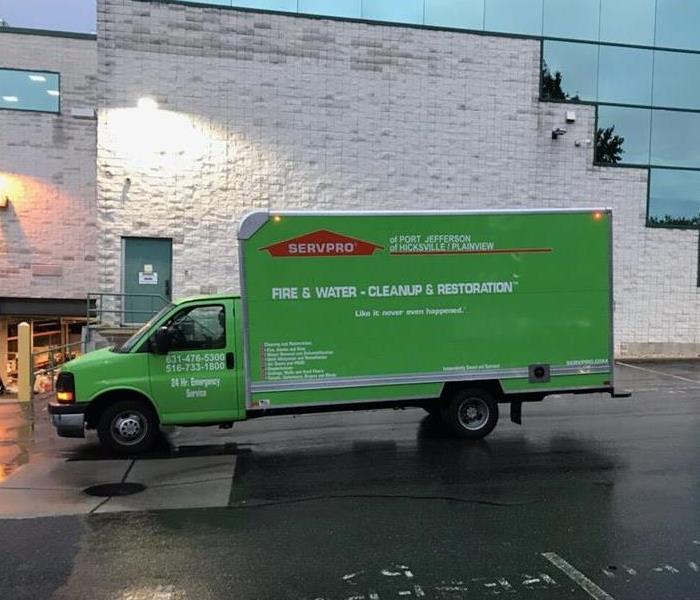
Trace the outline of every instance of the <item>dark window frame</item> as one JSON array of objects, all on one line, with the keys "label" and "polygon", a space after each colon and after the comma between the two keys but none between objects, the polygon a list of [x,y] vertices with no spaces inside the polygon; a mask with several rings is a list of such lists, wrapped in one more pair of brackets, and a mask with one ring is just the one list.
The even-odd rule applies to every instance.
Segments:
[{"label": "dark window frame", "polygon": [[[647,195],[646,210],[645,227],[653,229],[676,229],[686,231],[695,231],[700,229],[700,226],[673,224],[668,224],[650,223],[649,218],[650,214],[649,213],[651,198],[651,191],[652,169],[673,171],[696,172],[700,172],[700,168],[671,167],[663,166],[655,166],[651,165],[648,167],[647,186]],[[700,279],[698,282],[698,287],[700,287]],[[700,277],[700,269],[698,276]]]},{"label": "dark window frame", "polygon": [[45,75],[53,75],[57,76],[58,84],[58,111],[53,111],[36,109],[16,108],[4,106],[0,106],[0,111],[20,112],[56,115],[62,115],[63,96],[62,89],[62,79],[61,72],[44,69],[28,69],[16,67],[5,67],[0,64],[0,72],[5,71],[10,71],[26,73],[35,73]]}]

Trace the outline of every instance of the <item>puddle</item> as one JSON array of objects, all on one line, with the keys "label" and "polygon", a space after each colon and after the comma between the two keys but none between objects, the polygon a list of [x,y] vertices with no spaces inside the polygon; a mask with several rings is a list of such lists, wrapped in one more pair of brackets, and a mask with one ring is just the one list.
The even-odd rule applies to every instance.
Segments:
[{"label": "puddle", "polygon": [[0,483],[7,479],[22,465],[29,461],[29,447],[33,439],[34,428],[31,405],[16,404],[0,404]]},{"label": "puddle", "polygon": [[84,489],[83,492],[88,495],[98,497],[116,497],[132,495],[139,493],[145,490],[146,486],[140,483],[119,482],[117,483],[111,483],[95,485]]}]

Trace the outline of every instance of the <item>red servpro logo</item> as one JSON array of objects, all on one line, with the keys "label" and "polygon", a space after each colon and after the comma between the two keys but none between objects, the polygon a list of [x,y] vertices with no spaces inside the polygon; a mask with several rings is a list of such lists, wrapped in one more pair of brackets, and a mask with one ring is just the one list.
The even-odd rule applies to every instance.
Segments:
[{"label": "red servpro logo", "polygon": [[326,230],[321,230],[276,243],[260,249],[268,251],[271,256],[278,257],[313,256],[365,256],[372,255],[375,250],[384,248],[382,246]]}]

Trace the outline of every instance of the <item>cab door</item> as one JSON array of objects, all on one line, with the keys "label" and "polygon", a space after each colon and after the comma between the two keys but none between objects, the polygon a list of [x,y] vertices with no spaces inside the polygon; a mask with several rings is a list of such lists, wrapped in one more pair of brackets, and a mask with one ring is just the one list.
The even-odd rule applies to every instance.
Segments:
[{"label": "cab door", "polygon": [[213,299],[209,302],[184,305],[163,324],[168,330],[168,354],[149,353],[149,366],[151,393],[165,424],[188,424],[235,420],[239,411],[236,382],[239,357],[235,356],[234,304],[232,299]]}]

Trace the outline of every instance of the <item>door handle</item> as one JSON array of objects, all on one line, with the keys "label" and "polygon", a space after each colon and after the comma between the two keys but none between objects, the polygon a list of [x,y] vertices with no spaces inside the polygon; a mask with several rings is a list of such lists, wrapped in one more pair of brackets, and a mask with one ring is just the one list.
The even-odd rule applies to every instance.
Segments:
[{"label": "door handle", "polygon": [[168,299],[170,298],[171,292],[171,283],[169,279],[165,280],[165,294]]},{"label": "door handle", "polygon": [[234,355],[232,352],[228,352],[227,354],[226,352],[226,365],[227,369],[233,369],[235,366],[235,360]]}]

